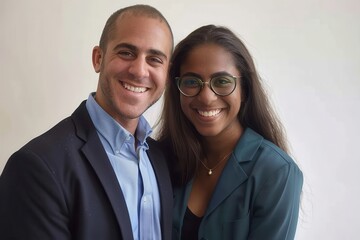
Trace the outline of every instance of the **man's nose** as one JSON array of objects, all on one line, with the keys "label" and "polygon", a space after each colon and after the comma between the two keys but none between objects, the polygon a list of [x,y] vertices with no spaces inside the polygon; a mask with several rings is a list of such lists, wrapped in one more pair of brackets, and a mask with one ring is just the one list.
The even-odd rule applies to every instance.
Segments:
[{"label": "man's nose", "polygon": [[134,60],[133,60],[129,69],[129,72],[137,78],[141,78],[148,77],[149,75],[148,67],[149,67],[145,57],[141,57],[139,56]]}]

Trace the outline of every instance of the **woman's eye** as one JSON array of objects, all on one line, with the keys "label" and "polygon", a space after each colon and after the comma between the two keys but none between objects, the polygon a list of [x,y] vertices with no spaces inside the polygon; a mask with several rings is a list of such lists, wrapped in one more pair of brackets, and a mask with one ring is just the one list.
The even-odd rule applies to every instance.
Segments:
[{"label": "woman's eye", "polygon": [[197,87],[199,85],[199,81],[198,81],[195,79],[185,79],[182,84],[184,87]]},{"label": "woman's eye", "polygon": [[233,80],[229,78],[225,77],[220,77],[215,79],[214,78],[213,84],[216,86],[225,86],[229,84],[232,84],[233,82]]}]

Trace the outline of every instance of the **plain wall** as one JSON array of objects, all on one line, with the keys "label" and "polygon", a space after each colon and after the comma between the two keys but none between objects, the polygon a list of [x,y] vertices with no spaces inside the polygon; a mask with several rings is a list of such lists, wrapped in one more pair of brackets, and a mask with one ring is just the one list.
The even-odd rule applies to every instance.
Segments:
[{"label": "plain wall", "polygon": [[[313,239],[358,239],[358,230],[360,219],[359,157],[357,151],[360,133],[360,81],[360,0],[307,0],[299,1],[271,0],[224,0],[220,1],[208,0],[157,1],[149,0],[145,2],[156,7],[165,15],[173,29],[176,43],[197,27],[210,23],[228,26],[242,38],[251,52],[274,105],[286,128],[294,157],[304,172],[305,182],[303,190],[302,207],[296,239],[306,240]],[[80,102],[96,89],[98,76],[92,68],[91,57],[92,47],[97,45],[103,27],[110,14],[119,8],[136,3],[129,0],[118,1],[112,0],[60,0],[56,1],[38,0],[2,0],[0,6],[0,173],[11,154],[31,139],[43,132],[73,112]],[[152,124],[158,117],[162,107],[160,102],[145,114]]]}]

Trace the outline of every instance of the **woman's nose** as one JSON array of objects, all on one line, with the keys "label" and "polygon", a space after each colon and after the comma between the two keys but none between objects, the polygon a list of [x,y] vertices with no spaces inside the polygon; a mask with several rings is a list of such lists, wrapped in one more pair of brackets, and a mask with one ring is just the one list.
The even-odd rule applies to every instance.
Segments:
[{"label": "woman's nose", "polygon": [[205,103],[210,102],[218,98],[217,97],[217,96],[213,91],[210,86],[209,82],[204,82],[204,83],[198,95],[197,96],[199,100]]}]

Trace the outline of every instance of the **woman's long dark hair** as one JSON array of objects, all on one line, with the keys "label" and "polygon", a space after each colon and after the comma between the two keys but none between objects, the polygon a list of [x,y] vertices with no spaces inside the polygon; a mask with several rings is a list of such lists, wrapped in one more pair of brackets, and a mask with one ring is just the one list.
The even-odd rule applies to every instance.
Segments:
[{"label": "woman's long dark hair", "polygon": [[232,54],[237,68],[241,75],[241,85],[243,94],[245,94],[245,99],[242,103],[238,117],[241,124],[244,128],[249,127],[261,135],[266,139],[274,143],[286,152],[288,151],[286,140],[282,125],[271,107],[267,96],[263,88],[252,58],[249,52],[241,40],[231,31],[225,27],[209,25],[198,28],[177,44],[171,59],[171,65],[169,71],[169,82],[166,89],[164,97],[164,107],[160,121],[160,125],[158,137],[170,150],[169,151],[173,153],[171,165],[173,172],[173,179],[175,184],[183,184],[192,179],[199,165],[200,160],[204,155],[203,149],[200,141],[201,137],[192,124],[185,116],[180,107],[180,94],[177,88],[175,77],[180,76],[180,69],[181,65],[191,50],[200,45],[210,43],[215,44],[222,47]]}]

